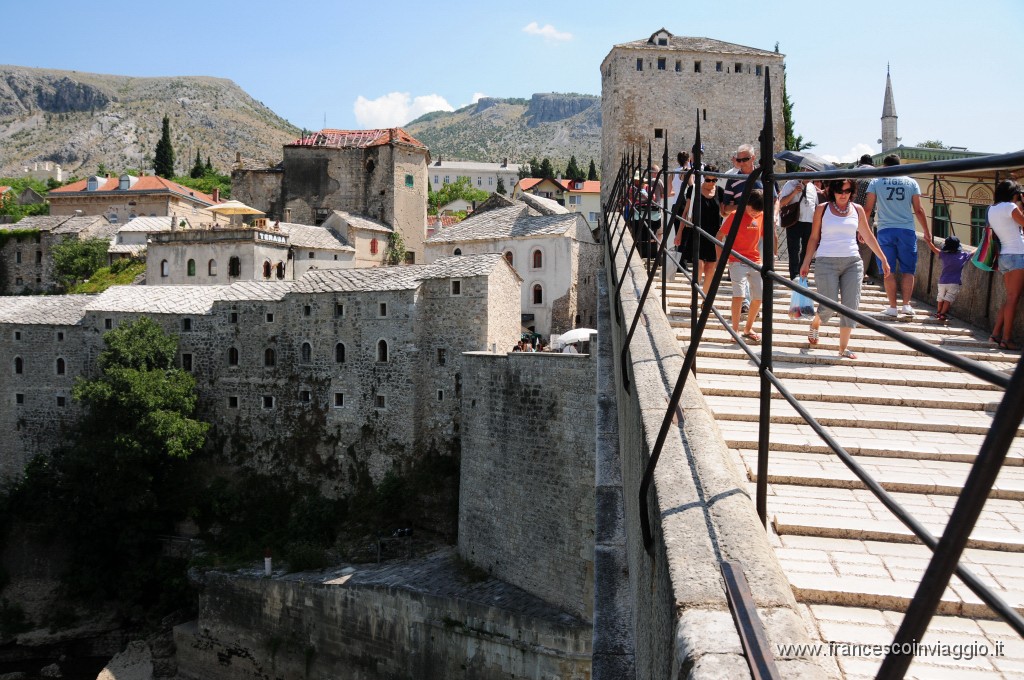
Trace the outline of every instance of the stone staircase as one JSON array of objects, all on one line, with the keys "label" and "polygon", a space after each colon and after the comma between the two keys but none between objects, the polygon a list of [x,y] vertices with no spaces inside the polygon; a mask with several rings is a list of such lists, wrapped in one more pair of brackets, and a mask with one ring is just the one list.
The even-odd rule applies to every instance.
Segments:
[{"label": "stone staircase", "polygon": [[[849,346],[858,356],[857,360],[838,357],[838,318],[822,326],[819,345],[812,348],[806,340],[810,319],[788,319],[789,291],[776,289],[774,304],[774,369],[787,386],[874,478],[935,535],[940,535],[981,445],[1003,391],[863,327],[855,329]],[[932,554],[854,476],[777,392],[773,395],[767,507],[770,538],[802,609],[811,637],[825,644],[889,644]],[[917,656],[907,678],[1024,678],[1024,641],[954,576],[922,644],[950,644],[949,652]],[[712,315],[697,357],[697,379],[724,437],[755,494],[760,386],[754,365]],[[964,559],[971,570],[1020,612],[1024,610],[1024,434],[1022,427],[970,540]],[[915,318],[903,317],[893,323],[919,338],[1010,373],[1021,353],[1000,351],[981,330],[953,320],[943,323],[933,319],[934,308],[917,302]],[[690,339],[689,285],[680,274],[667,288],[668,316],[684,349]],[[873,678],[882,658],[836,653],[820,655],[820,661],[844,678]],[[860,311],[879,316],[887,304],[877,281],[864,285]],[[715,305],[729,320],[730,283],[724,282]]]}]

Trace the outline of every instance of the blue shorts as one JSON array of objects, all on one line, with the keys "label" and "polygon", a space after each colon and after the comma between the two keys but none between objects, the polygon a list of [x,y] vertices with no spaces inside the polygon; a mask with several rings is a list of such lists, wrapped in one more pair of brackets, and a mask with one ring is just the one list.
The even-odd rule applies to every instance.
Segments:
[{"label": "blue shorts", "polygon": [[897,262],[899,273],[915,275],[917,260],[917,232],[911,229],[895,228],[878,229],[877,238],[880,247],[888,262],[893,274],[897,273]]},{"label": "blue shorts", "polygon": [[998,261],[998,267],[999,271],[1004,273],[1010,271],[1024,269],[1024,254],[1000,254]]}]

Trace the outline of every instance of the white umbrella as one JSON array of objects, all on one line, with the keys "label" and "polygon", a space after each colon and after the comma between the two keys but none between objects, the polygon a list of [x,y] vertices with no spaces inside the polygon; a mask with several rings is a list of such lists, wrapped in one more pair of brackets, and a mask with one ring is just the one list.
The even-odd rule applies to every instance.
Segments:
[{"label": "white umbrella", "polygon": [[216,204],[208,208],[209,211],[216,214],[234,215],[245,214],[265,214],[264,212],[249,206],[237,200],[230,200],[228,201]]},{"label": "white umbrella", "polygon": [[557,338],[556,344],[560,346],[577,342],[588,341],[591,335],[597,333],[596,329],[582,328],[579,328],[568,331]]}]

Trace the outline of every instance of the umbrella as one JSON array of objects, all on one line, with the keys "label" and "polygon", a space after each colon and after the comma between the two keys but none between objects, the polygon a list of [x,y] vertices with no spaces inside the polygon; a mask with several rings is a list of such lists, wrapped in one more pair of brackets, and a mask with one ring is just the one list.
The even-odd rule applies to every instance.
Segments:
[{"label": "umbrella", "polygon": [[556,344],[560,346],[588,340],[592,334],[596,334],[597,330],[586,328],[578,328],[569,331],[557,338]]},{"label": "umbrella", "polygon": [[238,200],[231,200],[217,204],[207,209],[214,214],[235,215],[256,214],[262,215],[266,213],[246,205]]},{"label": "umbrella", "polygon": [[830,170],[835,169],[835,166],[821,157],[809,152],[803,151],[797,151],[785,150],[774,155],[775,160],[783,161],[794,164],[806,169],[814,171]]}]

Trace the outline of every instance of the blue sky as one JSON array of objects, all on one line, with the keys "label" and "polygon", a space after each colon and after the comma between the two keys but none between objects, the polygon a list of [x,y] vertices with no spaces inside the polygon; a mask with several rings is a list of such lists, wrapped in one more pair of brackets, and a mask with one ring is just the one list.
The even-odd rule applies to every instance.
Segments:
[{"label": "blue sky", "polygon": [[767,12],[762,2],[645,2],[643,14],[624,10],[642,5],[598,1],[574,3],[535,2],[393,1],[359,4],[346,0],[227,3],[220,0],[109,4],[52,0],[44,5],[3,0],[4,40],[0,42],[0,64],[139,76],[206,75],[231,79],[256,98],[299,127],[355,128],[400,125],[428,110],[459,108],[480,96],[527,97],[536,92],[600,93],[599,64],[614,44],[645,38],[662,26],[677,35],[702,36],[770,50],[778,40],[786,62],[797,133],[817,143],[817,152],[845,160],[877,149],[887,62],[891,66],[900,135],[906,145],[932,139],[977,151],[1008,152],[1024,148],[1024,79],[1016,47],[1024,37],[1024,1],[990,0],[982,5],[955,0],[866,0],[842,5],[779,0]]}]

